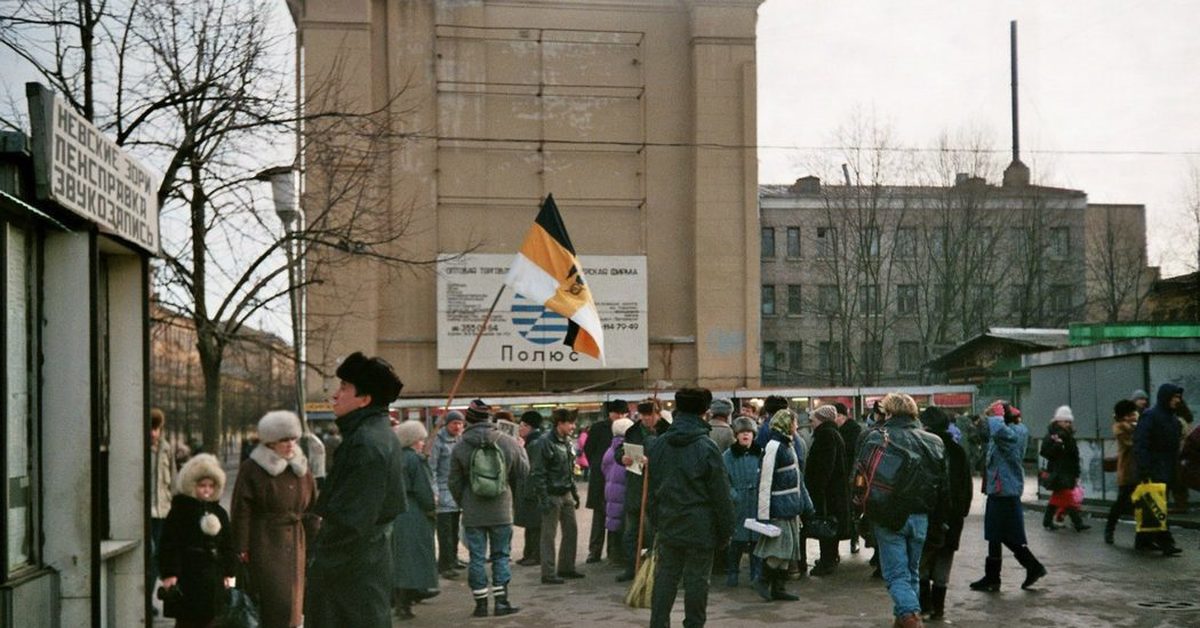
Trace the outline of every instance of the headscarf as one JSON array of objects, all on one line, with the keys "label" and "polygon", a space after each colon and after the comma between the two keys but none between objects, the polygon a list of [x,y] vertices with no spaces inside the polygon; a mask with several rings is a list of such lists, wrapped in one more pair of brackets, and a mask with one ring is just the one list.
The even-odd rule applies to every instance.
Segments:
[{"label": "headscarf", "polygon": [[782,409],[775,412],[771,419],[769,424],[771,430],[776,431],[786,436],[791,436],[794,430],[795,424],[795,415],[788,409]]}]

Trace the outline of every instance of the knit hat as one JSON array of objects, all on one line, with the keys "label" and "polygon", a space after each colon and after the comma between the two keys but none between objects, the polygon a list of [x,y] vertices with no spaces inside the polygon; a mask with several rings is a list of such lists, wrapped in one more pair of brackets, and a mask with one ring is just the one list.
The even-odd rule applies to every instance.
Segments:
[{"label": "knit hat", "polygon": [[1136,389],[1132,394],[1130,400],[1132,401],[1136,401],[1140,399],[1144,399],[1149,400],[1149,397],[1146,391],[1141,389]]},{"label": "knit hat", "polygon": [[457,410],[452,410],[447,412],[443,421],[443,424],[448,424],[452,422],[465,420],[463,413]]},{"label": "knit hat", "polygon": [[372,406],[387,406],[398,397],[403,387],[391,364],[379,357],[368,358],[361,352],[354,352],[343,360],[336,370],[336,376],[342,380],[354,385],[358,396],[370,395]]},{"label": "knit hat", "polygon": [[521,416],[519,422],[522,423],[527,424],[534,429],[538,429],[543,421],[542,415],[538,412],[534,410],[527,410]]},{"label": "knit hat", "polygon": [[1058,407],[1055,412],[1053,420],[1054,421],[1073,422],[1074,418],[1071,408],[1066,405]]},{"label": "knit hat", "polygon": [[287,439],[297,439],[301,437],[302,431],[299,419],[295,413],[285,410],[277,410],[266,413],[257,423],[257,432],[261,443],[272,443]]},{"label": "knit hat", "polygon": [[486,421],[491,418],[491,407],[480,399],[476,399],[471,401],[465,413],[466,420],[470,423],[477,423]]},{"label": "knit hat", "polygon": [[612,432],[614,436],[624,436],[629,427],[633,426],[633,421],[627,418],[621,418],[612,422]]},{"label": "knit hat", "polygon": [[733,422],[731,427],[735,434],[739,434],[743,432],[749,432],[753,433],[757,431],[757,428],[755,422],[752,418],[744,416],[738,416]]},{"label": "knit hat", "polygon": [[419,441],[424,440],[428,435],[427,430],[422,422],[418,420],[409,420],[400,423],[395,429],[398,438],[400,442],[401,447],[410,447]]},{"label": "knit hat", "polygon": [[822,405],[812,412],[812,416],[815,417],[822,422],[834,421],[837,416],[837,410],[835,406],[831,405]]},{"label": "knit hat", "polygon": [[711,415],[729,417],[733,412],[733,405],[731,401],[723,398],[719,398],[712,401],[709,407],[709,411]]}]

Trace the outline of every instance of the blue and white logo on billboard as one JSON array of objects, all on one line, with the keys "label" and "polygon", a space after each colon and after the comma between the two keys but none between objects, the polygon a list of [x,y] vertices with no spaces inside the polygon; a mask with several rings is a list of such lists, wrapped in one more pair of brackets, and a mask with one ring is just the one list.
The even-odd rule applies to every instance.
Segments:
[{"label": "blue and white logo on billboard", "polygon": [[512,322],[520,336],[533,343],[540,345],[548,345],[562,342],[568,330],[568,320],[561,315],[546,308],[543,304],[534,302],[517,293],[511,306]]}]

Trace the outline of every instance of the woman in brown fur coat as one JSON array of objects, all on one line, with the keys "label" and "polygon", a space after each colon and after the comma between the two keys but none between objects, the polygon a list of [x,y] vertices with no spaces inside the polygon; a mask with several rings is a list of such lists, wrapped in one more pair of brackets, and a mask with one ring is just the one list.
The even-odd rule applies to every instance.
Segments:
[{"label": "woman in brown fur coat", "polygon": [[290,628],[302,624],[307,538],[315,533],[317,520],[310,512],[315,500],[315,482],[305,457],[297,443],[302,432],[298,417],[289,411],[274,411],[266,414],[258,423],[259,443],[240,467],[231,504],[235,547],[241,560],[249,565],[249,590],[258,604],[263,628]]}]

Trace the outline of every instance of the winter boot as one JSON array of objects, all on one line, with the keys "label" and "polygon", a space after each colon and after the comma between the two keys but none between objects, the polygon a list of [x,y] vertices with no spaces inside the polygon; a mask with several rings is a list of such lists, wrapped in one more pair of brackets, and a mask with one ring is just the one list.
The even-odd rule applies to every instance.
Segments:
[{"label": "winter boot", "polygon": [[1051,506],[1047,505],[1044,515],[1042,525],[1048,531],[1055,531],[1062,527],[1062,526],[1056,523],[1056,518],[1055,516],[1056,508]]},{"label": "winter boot", "polygon": [[473,613],[473,617],[488,617],[488,601],[486,597],[482,598],[475,598],[475,609]]},{"label": "winter boot", "polygon": [[1082,532],[1091,528],[1092,527],[1084,522],[1081,512],[1077,510],[1069,510],[1068,514],[1072,522],[1074,529],[1078,532]]},{"label": "winter boot", "polygon": [[924,626],[923,622],[919,614],[915,613],[909,613],[896,618],[894,623],[894,627],[899,628],[923,628]]},{"label": "winter boot", "polygon": [[1026,570],[1026,577],[1021,586],[1022,589],[1028,590],[1039,579],[1047,575],[1047,571],[1043,565],[1037,560],[1027,546],[1022,546],[1013,553],[1018,561]]},{"label": "winter boot", "polygon": [[981,579],[973,582],[969,585],[970,589],[977,591],[992,592],[1000,591],[1001,579],[1002,557],[987,557],[985,564],[985,576]]},{"label": "winter boot", "polygon": [[772,600],[772,592],[774,575],[776,570],[763,566],[761,575],[753,581],[753,588],[763,600],[768,602]]},{"label": "winter boot", "polygon": [[928,579],[919,579],[919,599],[921,614],[925,615],[929,614],[932,608],[931,603],[931,581]]},{"label": "winter boot", "polygon": [[763,567],[763,558],[751,555],[749,561],[749,577],[752,582],[756,581],[761,578]]},{"label": "winter boot", "polygon": [[730,571],[726,573],[725,587],[737,587],[739,583],[739,573],[736,571]]},{"label": "winter boot", "polygon": [[521,609],[510,604],[508,598],[507,584],[497,588],[494,592],[494,616],[498,617],[513,614]]},{"label": "winter boot", "polygon": [[945,605],[947,588],[942,586],[932,585],[930,592],[930,601],[931,607],[928,618],[932,620],[944,618],[945,612]]},{"label": "winter boot", "polygon": [[412,620],[415,617],[411,609],[413,603],[408,590],[403,589],[399,589],[394,592],[394,613],[397,620],[402,621]]},{"label": "winter boot", "polygon": [[785,589],[785,584],[787,580],[786,574],[780,571],[776,571],[775,576],[770,585],[770,599],[777,601],[798,601],[799,597],[793,594],[788,593]]},{"label": "winter boot", "polygon": [[1104,535],[1104,542],[1110,545],[1114,544],[1115,540],[1114,536],[1115,532],[1115,523],[1110,522],[1105,526]]}]

